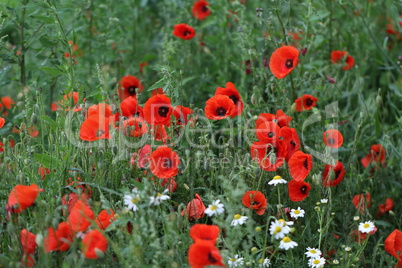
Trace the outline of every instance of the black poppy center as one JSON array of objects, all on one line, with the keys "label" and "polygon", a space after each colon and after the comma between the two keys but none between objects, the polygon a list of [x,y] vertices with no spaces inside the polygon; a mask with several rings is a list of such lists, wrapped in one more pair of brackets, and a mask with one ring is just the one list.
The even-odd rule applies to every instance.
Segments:
[{"label": "black poppy center", "polygon": [[214,262],[215,264],[218,260],[213,257],[210,251],[208,254],[208,261],[213,264]]},{"label": "black poppy center", "polygon": [[208,12],[209,8],[208,10],[208,5],[207,7],[206,5],[202,7],[201,10],[204,14],[205,13]]},{"label": "black poppy center", "polygon": [[216,110],[216,114],[219,116],[224,116],[226,113],[226,109],[222,107],[218,107]]},{"label": "black poppy center", "polygon": [[308,161],[306,158],[303,163],[303,167],[307,169],[308,169]]},{"label": "black poppy center", "polygon": [[132,86],[127,89],[129,95],[132,96],[136,95],[136,89],[138,89],[134,86]]},{"label": "black poppy center", "polygon": [[229,96],[229,98],[233,101],[236,106],[239,100],[237,96],[233,95]]},{"label": "black poppy center", "polygon": [[335,139],[333,138],[331,138],[327,140],[327,143],[330,145],[334,145],[335,143]]},{"label": "black poppy center", "polygon": [[272,131],[268,133],[267,136],[270,138],[274,137],[274,133]]},{"label": "black poppy center", "polygon": [[285,62],[286,69],[287,68],[289,69],[293,67],[293,60],[291,59],[287,59]]},{"label": "black poppy center", "polygon": [[300,190],[302,194],[306,194],[307,190],[307,186],[302,186],[300,189]]},{"label": "black poppy center", "polygon": [[306,102],[305,100],[307,107],[308,105],[308,107],[312,105],[313,103],[312,99],[308,98],[307,100],[306,98]]},{"label": "black poppy center", "polygon": [[296,144],[293,140],[291,141],[290,142],[291,146],[295,147],[296,145]]},{"label": "black poppy center", "polygon": [[173,161],[170,159],[165,159],[163,163],[164,168],[170,169],[170,167],[171,169],[173,165]]},{"label": "black poppy center", "polygon": [[339,176],[341,172],[341,170],[335,170],[335,176],[334,180],[338,179]]},{"label": "black poppy center", "polygon": [[158,108],[158,114],[162,117],[167,117],[167,115],[169,111],[169,107],[165,106],[162,106]]},{"label": "black poppy center", "polygon": [[186,36],[191,34],[191,32],[187,30],[186,29],[183,33],[183,36],[186,37]]},{"label": "black poppy center", "polygon": [[268,146],[266,150],[266,152],[267,155],[272,152],[271,151],[276,154],[277,152],[277,148],[272,146]]},{"label": "black poppy center", "polygon": [[105,131],[101,129],[100,129],[95,133],[97,137],[101,137],[104,133],[105,135]]},{"label": "black poppy center", "polygon": [[259,205],[260,205],[260,202],[256,201],[253,201],[252,206]]}]

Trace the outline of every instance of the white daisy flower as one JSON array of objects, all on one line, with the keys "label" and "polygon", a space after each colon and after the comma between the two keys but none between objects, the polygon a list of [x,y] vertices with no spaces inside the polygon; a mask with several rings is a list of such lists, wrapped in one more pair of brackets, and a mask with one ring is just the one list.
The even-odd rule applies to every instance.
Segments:
[{"label": "white daisy flower", "polygon": [[320,257],[314,257],[316,258],[311,258],[308,263],[309,267],[316,268],[324,267],[324,266],[326,262],[326,260],[324,258]]},{"label": "white daisy flower", "polygon": [[350,250],[351,252],[351,247],[347,246],[346,248],[345,246],[345,251],[349,252]]},{"label": "white daisy flower", "polygon": [[242,225],[245,223],[248,218],[247,216],[241,216],[240,214],[236,214],[235,213],[234,218],[231,223],[231,226]]},{"label": "white daisy flower", "polygon": [[161,202],[162,201],[170,199],[170,196],[164,194],[169,191],[168,190],[167,188],[162,194],[160,193],[158,193],[156,197],[152,196],[151,198],[150,196],[150,205],[152,205],[152,204],[156,206],[160,204]]},{"label": "white daisy flower", "polygon": [[271,263],[269,258],[264,258],[266,259],[259,259],[258,264],[259,262],[259,267],[262,268],[269,267]]},{"label": "white daisy flower", "polygon": [[367,221],[363,223],[359,223],[359,225],[358,230],[362,233],[369,233],[375,230],[375,226],[373,222],[369,221]]},{"label": "white daisy flower", "polygon": [[318,258],[320,257],[322,253],[319,249],[315,248],[306,247],[308,248],[306,248],[307,252],[305,254],[308,256],[306,257],[313,258]]},{"label": "white daisy flower", "polygon": [[278,175],[276,176],[272,179],[272,180],[268,182],[268,185],[272,185],[276,186],[278,184],[285,184],[288,182],[282,178],[282,177]]},{"label": "white daisy flower", "polygon": [[238,267],[242,265],[243,265],[243,259],[245,258],[240,258],[238,257],[240,256],[236,255],[232,258],[228,257],[228,263],[230,267]]},{"label": "white daisy flower", "polygon": [[275,238],[276,239],[280,239],[290,232],[290,228],[287,226],[285,221],[283,220],[276,220],[272,222],[269,229],[271,236],[272,234]]},{"label": "white daisy flower", "polygon": [[205,211],[205,215],[206,214],[211,217],[211,216],[216,215],[222,214],[224,211],[224,205],[220,203],[220,200],[216,200],[210,205],[208,207]]},{"label": "white daisy flower", "polygon": [[322,199],[319,201],[323,204],[327,204],[328,203],[328,199]]},{"label": "white daisy flower", "polygon": [[298,244],[290,239],[289,237],[285,237],[280,241],[279,248],[282,249],[288,250],[297,246]]},{"label": "white daisy flower", "polygon": [[131,210],[132,209],[133,211],[137,211],[138,209],[137,203],[140,201],[139,195],[135,194],[126,194],[128,195],[124,195],[124,203],[127,207],[127,208]]},{"label": "white daisy flower", "polygon": [[296,209],[291,209],[290,214],[291,217],[295,219],[296,219],[300,217],[304,217],[305,213],[305,211],[299,207]]}]

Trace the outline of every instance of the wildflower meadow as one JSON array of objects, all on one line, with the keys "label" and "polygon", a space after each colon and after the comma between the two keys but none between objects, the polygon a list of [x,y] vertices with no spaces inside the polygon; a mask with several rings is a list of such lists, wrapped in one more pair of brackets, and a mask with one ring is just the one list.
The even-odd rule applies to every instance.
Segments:
[{"label": "wildflower meadow", "polygon": [[402,12],[402,3],[396,0],[308,0],[304,1],[282,0],[96,0],[1,0],[0,8],[0,267],[260,267],[387,267],[402,267]]}]

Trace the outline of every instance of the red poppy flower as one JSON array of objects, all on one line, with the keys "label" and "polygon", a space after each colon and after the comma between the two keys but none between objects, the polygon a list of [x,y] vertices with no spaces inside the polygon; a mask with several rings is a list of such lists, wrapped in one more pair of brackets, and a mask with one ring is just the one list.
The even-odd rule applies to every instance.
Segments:
[{"label": "red poppy flower", "polygon": [[113,210],[111,208],[109,211],[105,209],[98,214],[98,215],[96,219],[96,223],[100,229],[106,229],[115,219],[115,214]]},{"label": "red poppy flower", "polygon": [[170,117],[172,112],[172,108],[171,103],[169,98],[165,95],[158,94],[148,99],[144,106],[143,110],[145,119],[149,124],[154,125],[164,125],[169,126],[170,124]]},{"label": "red poppy flower", "polygon": [[294,153],[300,149],[301,143],[300,145],[300,140],[296,130],[294,128],[290,128],[286,126],[285,126],[280,129],[279,136],[282,137],[284,142],[285,142],[287,149],[286,159],[287,161],[291,158]]},{"label": "red poppy flower", "polygon": [[257,138],[258,138],[260,142],[271,143],[272,143],[279,139],[279,134],[280,128],[277,123],[276,123],[272,121],[267,121],[257,126],[255,130]]},{"label": "red poppy flower", "polygon": [[384,247],[387,252],[394,257],[398,259],[398,267],[402,267],[402,232],[397,229],[396,229],[385,239],[384,243],[385,245]]},{"label": "red poppy flower", "polygon": [[301,151],[296,151],[289,160],[288,165],[289,163],[289,170],[291,175],[294,180],[298,181],[302,181],[307,177],[313,166],[312,157],[311,155],[306,154]]},{"label": "red poppy flower", "polygon": [[319,100],[317,98],[307,94],[305,94],[302,96],[295,100],[295,107],[296,111],[301,112],[304,110],[311,110],[313,106],[314,107],[316,106],[316,102]]},{"label": "red poppy flower", "polygon": [[381,217],[382,216],[393,209],[394,207],[394,202],[391,198],[387,198],[384,204],[380,204],[378,209],[377,216],[377,217]]},{"label": "red poppy flower", "polygon": [[135,97],[130,96],[126,98],[120,103],[121,112],[122,110],[122,115],[129,118],[130,117],[142,117],[143,119],[144,115],[143,108],[139,105]]},{"label": "red poppy flower", "polygon": [[193,268],[202,268],[210,266],[217,266],[226,267],[222,262],[222,258],[218,249],[213,244],[208,241],[200,240],[196,240],[198,241],[191,245],[188,251],[188,259],[189,265]]},{"label": "red poppy flower", "polygon": [[264,194],[263,194],[259,191],[248,191],[243,195],[242,200],[243,205],[250,208],[251,208],[257,211],[255,211],[258,215],[262,215],[264,214],[267,207],[267,201]]},{"label": "red poppy flower", "polygon": [[82,241],[83,247],[82,251],[85,257],[85,258],[92,259],[98,259],[99,257],[97,253],[97,252],[101,252],[104,253],[107,249],[108,245],[108,241],[107,240],[101,232],[95,229],[89,232]]},{"label": "red poppy flower", "polygon": [[133,154],[130,161],[130,165],[134,167],[134,169],[136,165],[139,168],[143,168],[148,167],[149,163],[149,158],[152,151],[152,150],[151,146],[147,144],[148,145],[145,145],[136,152],[138,153],[133,153]]},{"label": "red poppy flower", "polygon": [[172,149],[165,146],[159,146],[156,150],[152,152],[149,159],[150,161],[150,169],[153,174],[159,178],[170,178],[176,176],[178,173],[178,166],[180,163],[179,157],[176,152],[172,151]]},{"label": "red poppy flower", "polygon": [[125,135],[128,135],[132,137],[139,137],[147,133],[148,129],[147,125],[143,119],[138,117],[132,117],[123,121],[123,131]]},{"label": "red poppy flower", "polygon": [[306,198],[309,194],[309,191],[311,188],[310,184],[303,181],[297,181],[293,179],[288,183],[288,192],[290,200],[294,202],[301,201]]},{"label": "red poppy flower", "polygon": [[331,52],[331,59],[333,63],[342,63],[343,67],[342,68],[343,70],[347,70],[351,69],[354,65],[355,59],[347,53],[347,51],[341,51],[337,50]]},{"label": "red poppy flower", "polygon": [[66,180],[67,186],[69,186],[77,190],[77,193],[84,194],[88,196],[89,198],[92,194],[92,190],[90,186],[88,184],[84,183],[80,177],[77,177],[76,180],[69,178]]},{"label": "red poppy flower", "polygon": [[168,139],[170,139],[166,130],[166,127],[162,125],[153,125],[155,126],[150,126],[151,134],[153,139],[157,141],[162,141],[164,145]]},{"label": "red poppy flower", "polygon": [[[69,107],[72,102],[75,107],[77,105],[79,98],[79,93],[77,92],[72,92],[68,94],[63,96],[63,100],[62,100],[58,102],[51,106],[52,111],[54,111],[58,109],[62,109],[66,111],[68,111],[72,108]],[[80,111],[83,109],[81,107],[77,107],[73,110],[76,112]]]},{"label": "red poppy flower", "polygon": [[175,192],[177,188],[177,183],[174,178],[166,178],[161,182],[161,186],[168,190],[171,193]]},{"label": "red poppy flower", "polygon": [[[367,233],[362,233],[357,229],[353,231],[351,235],[355,242],[359,243],[363,243],[367,238]],[[376,228],[378,227],[374,227],[374,230],[368,233],[370,234],[368,235],[372,235],[376,233],[378,229]]]},{"label": "red poppy flower", "polygon": [[111,137],[109,131],[109,119],[106,117],[98,116],[97,114],[86,119],[82,124],[80,130],[80,138],[85,141],[95,141],[101,139],[110,139]]},{"label": "red poppy flower", "polygon": [[210,15],[210,9],[208,8],[209,4],[207,1],[201,0],[195,2],[192,8],[192,15],[199,20],[203,20]]},{"label": "red poppy flower", "polygon": [[281,110],[277,110],[276,114],[265,113],[261,113],[258,117],[256,121],[256,126],[257,126],[268,121],[272,121],[276,123],[277,123],[280,128],[284,127],[288,127],[290,126],[290,122],[292,119],[292,117],[288,116]]},{"label": "red poppy flower", "polygon": [[364,193],[357,195],[355,195],[352,200],[352,202],[356,208],[357,209],[362,213],[365,213],[364,210],[370,208],[371,204],[371,197],[370,193],[366,192],[368,193]]},{"label": "red poppy flower", "polygon": [[215,95],[208,100],[206,101],[206,105],[204,109],[205,116],[209,119],[216,120],[220,120],[232,115],[236,109],[236,108],[233,101],[226,95]]},{"label": "red poppy flower", "polygon": [[28,207],[32,205],[35,201],[39,193],[43,191],[43,189],[41,189],[35,184],[33,184],[29,186],[21,185],[16,185],[12,190],[9,195],[8,200],[6,207],[7,211],[9,211],[12,213],[20,213]]},{"label": "red poppy flower", "polygon": [[92,223],[89,221],[94,219],[94,214],[92,210],[89,205],[81,200],[78,200],[74,205],[68,217],[68,221],[71,225],[72,229],[76,232],[85,232],[90,225]]},{"label": "red poppy flower", "polygon": [[174,30],[172,34],[182,39],[187,40],[192,39],[196,34],[194,28],[184,23],[182,23],[174,26]]},{"label": "red poppy flower", "polygon": [[329,129],[323,133],[323,140],[326,146],[334,148],[338,148],[342,146],[343,142],[343,138],[342,133],[335,129]]},{"label": "red poppy flower", "polygon": [[39,167],[38,169],[38,173],[43,181],[45,179],[47,175],[51,173],[51,170],[47,168],[43,167]]},{"label": "red poppy flower", "polygon": [[184,211],[182,211],[181,215],[184,216],[186,215],[189,219],[191,221],[194,219],[198,220],[204,216],[204,212],[206,209],[206,208],[201,198],[198,194],[195,194],[195,198],[187,204],[186,210]]},{"label": "red poppy flower", "polygon": [[285,161],[287,151],[285,142],[281,140],[277,140],[271,143],[259,142],[254,142],[250,148],[251,154],[253,160],[257,160],[261,168],[267,171],[275,171],[282,166]]},{"label": "red poppy flower", "polygon": [[231,82],[227,82],[226,84],[226,88],[224,88],[218,87],[215,92],[215,95],[225,95],[229,97],[233,102],[235,106],[235,108],[233,111],[231,116],[232,118],[238,115],[241,115],[244,108],[244,104],[240,95],[234,84]]},{"label": "red poppy flower", "polygon": [[338,160],[335,166],[331,165],[326,165],[323,174],[322,178],[323,184],[326,187],[333,187],[338,185],[344,178],[345,174],[345,170],[344,165],[340,162]]},{"label": "red poppy flower", "polygon": [[51,227],[47,229],[48,234],[44,239],[44,248],[45,252],[58,251],[65,251],[69,249],[74,237],[74,232],[72,229],[70,224],[66,222],[61,222],[58,226],[57,230],[55,230]]},{"label": "red poppy flower", "polygon": [[33,254],[35,253],[35,249],[37,245],[36,242],[36,235],[30,232],[26,229],[22,229],[20,233],[20,240],[24,254]]},{"label": "red poppy flower", "polygon": [[363,165],[366,169],[368,165],[375,162],[377,165],[375,166],[379,166],[379,164],[382,164],[383,167],[385,167],[385,156],[386,152],[384,147],[379,144],[374,144],[376,145],[372,145],[369,153],[363,158],[361,160],[362,165]]},{"label": "red poppy flower", "polygon": [[5,123],[5,119],[1,117],[0,118],[0,128],[2,128],[3,127]]},{"label": "red poppy flower", "polygon": [[105,103],[98,103],[100,104],[90,106],[88,109],[87,113],[87,117],[96,116],[94,115],[101,117],[108,117],[112,116],[112,107],[109,105]]},{"label": "red poppy flower", "polygon": [[173,114],[176,119],[176,124],[181,125],[186,125],[188,121],[188,115],[192,114],[194,111],[187,107],[186,107],[179,105],[180,106],[176,106],[173,111]]},{"label": "red poppy flower", "polygon": [[190,237],[194,240],[192,241],[197,242],[197,240],[204,240],[212,243],[215,244],[220,232],[220,230],[219,226],[215,225],[198,224],[194,224],[190,229]]},{"label": "red poppy flower", "polygon": [[287,76],[297,65],[299,60],[298,58],[299,54],[299,50],[291,46],[284,46],[277,49],[272,53],[269,64],[270,69],[272,73],[276,78],[281,79]]},{"label": "red poppy flower", "polygon": [[12,105],[16,103],[10,98],[12,97],[5,96],[0,99],[0,112],[2,111],[3,116],[7,116],[8,114],[8,110],[12,109],[11,108],[11,104]]},{"label": "red poppy flower", "polygon": [[131,96],[131,97],[135,97],[137,93],[138,92],[142,92],[143,90],[143,86],[138,78],[137,77],[128,75],[121,78],[119,85],[118,94],[121,101]]},{"label": "red poppy flower", "polygon": [[158,88],[154,90],[153,90],[151,94],[153,96],[160,94],[162,94],[160,95],[164,94],[164,92],[163,88]]}]

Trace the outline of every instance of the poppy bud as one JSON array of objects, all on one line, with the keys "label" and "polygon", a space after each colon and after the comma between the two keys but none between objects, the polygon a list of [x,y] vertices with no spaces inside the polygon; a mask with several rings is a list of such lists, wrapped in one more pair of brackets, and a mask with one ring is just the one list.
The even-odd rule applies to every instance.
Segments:
[{"label": "poppy bud", "polygon": [[383,102],[382,99],[381,95],[377,95],[375,102],[376,100],[376,106],[379,108],[381,108]]},{"label": "poppy bud", "polygon": [[38,123],[38,117],[34,112],[31,117],[31,122],[34,126],[35,125]]},{"label": "poppy bud", "polygon": [[37,235],[36,233],[35,242],[38,246],[42,246],[43,242],[43,235],[40,233],[38,233]]},{"label": "poppy bud", "polygon": [[251,97],[251,103],[254,105],[256,105],[258,102],[256,95],[253,93]]}]

